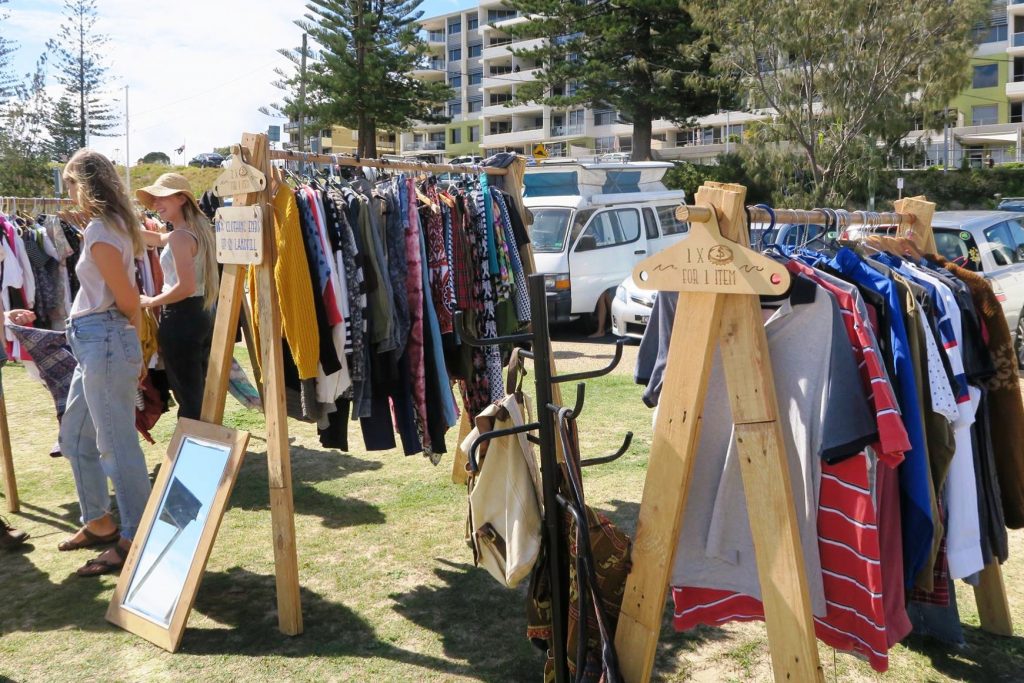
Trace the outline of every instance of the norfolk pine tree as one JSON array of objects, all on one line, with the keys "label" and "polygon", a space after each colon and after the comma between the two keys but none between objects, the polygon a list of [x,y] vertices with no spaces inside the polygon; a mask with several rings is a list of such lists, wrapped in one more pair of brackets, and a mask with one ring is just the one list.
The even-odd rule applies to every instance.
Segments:
[{"label": "norfolk pine tree", "polygon": [[[0,104],[15,94],[17,82],[12,73],[11,59],[17,44],[0,34]],[[6,10],[0,9],[0,25],[3,25],[9,14]],[[0,0],[0,5],[6,4],[9,0]]]},{"label": "norfolk pine tree", "polygon": [[879,138],[901,137],[892,127],[902,125],[904,134],[912,128],[908,108],[919,114],[938,111],[968,83],[970,58],[974,48],[970,29],[985,18],[991,4],[989,0],[946,0],[938,1],[874,0],[867,2],[824,0],[693,0],[690,5],[694,18],[721,48],[714,61],[721,72],[738,75],[742,89],[750,94],[752,106],[775,109],[777,117],[759,128],[758,142],[794,144],[803,154],[811,184],[808,201],[840,203],[857,187],[865,185],[883,157],[878,147]]},{"label": "norfolk pine tree", "polygon": [[[563,2],[559,0],[509,0],[508,5],[531,20],[504,29],[518,38],[547,38],[545,44],[533,50],[513,50],[515,55],[543,62],[535,80],[518,86],[516,102],[537,102],[559,108],[583,105],[595,108],[612,107],[633,124],[632,157],[635,161],[651,159],[652,121],[662,118],[681,123],[731,104],[731,90],[726,81],[717,81],[710,76],[710,52],[714,49],[707,37],[694,28],[689,14],[678,0],[604,0],[597,2]],[[569,95],[568,83],[575,82],[576,91]]]},{"label": "norfolk pine tree", "polygon": [[[414,120],[439,121],[430,111],[452,93],[445,83],[429,83],[413,78],[409,73],[423,61],[427,47],[419,36],[417,21],[423,13],[417,9],[423,0],[309,0],[306,17],[296,22],[315,44],[307,51],[306,100],[303,107],[298,100],[300,77],[298,69],[291,75],[279,72],[283,79],[276,84],[287,91],[283,103],[273,107],[293,118],[303,114],[312,117],[321,128],[339,123],[358,132],[358,155],[376,158],[376,131],[381,130],[398,131],[409,127]],[[280,50],[297,68],[301,58],[301,50]]]},{"label": "norfolk pine tree", "polygon": [[[104,47],[108,41],[108,36],[94,32],[97,15],[95,0],[64,0],[64,17],[57,38],[49,40],[46,46],[56,58],[57,70],[57,80],[64,88],[75,115],[73,132],[79,147],[87,147],[88,135],[109,136],[118,123],[118,118],[109,103],[105,102],[102,94],[107,68],[102,61]],[[52,122],[56,128],[65,128],[65,122]]]}]

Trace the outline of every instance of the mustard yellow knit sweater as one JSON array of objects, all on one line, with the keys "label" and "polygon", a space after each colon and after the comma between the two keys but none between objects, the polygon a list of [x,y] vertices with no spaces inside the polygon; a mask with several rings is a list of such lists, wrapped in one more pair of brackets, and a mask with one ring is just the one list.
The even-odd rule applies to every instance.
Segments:
[{"label": "mustard yellow knit sweater", "polygon": [[[301,379],[316,378],[319,359],[319,332],[314,305],[312,282],[305,254],[304,241],[300,225],[298,208],[291,188],[282,182],[275,194],[273,201],[277,255],[274,273],[281,313],[283,330]],[[249,294],[257,344],[259,336],[258,308],[255,304],[255,269],[250,267],[248,275]]]}]

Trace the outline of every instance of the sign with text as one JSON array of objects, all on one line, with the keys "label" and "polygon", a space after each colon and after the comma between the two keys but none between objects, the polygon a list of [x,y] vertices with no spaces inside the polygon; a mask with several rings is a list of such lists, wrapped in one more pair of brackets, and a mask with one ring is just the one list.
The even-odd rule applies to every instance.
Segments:
[{"label": "sign with text", "polygon": [[263,173],[256,168],[248,165],[241,161],[238,154],[234,154],[229,158],[228,166],[215,182],[214,187],[214,194],[219,197],[224,197],[240,195],[262,191],[266,186],[266,179]]},{"label": "sign with text", "polygon": [[218,263],[225,264],[254,265],[262,263],[263,257],[263,211],[261,206],[243,206],[239,207],[223,207],[216,210],[215,221],[216,245]]}]

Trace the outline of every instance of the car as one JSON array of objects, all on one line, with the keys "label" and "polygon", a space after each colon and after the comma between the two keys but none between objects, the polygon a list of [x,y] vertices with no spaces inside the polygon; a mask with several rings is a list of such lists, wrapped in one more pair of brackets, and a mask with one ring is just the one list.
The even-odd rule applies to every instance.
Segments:
[{"label": "car", "polygon": [[195,156],[188,164],[189,166],[202,167],[220,167],[225,160],[224,156],[215,152],[210,153],[201,153]]},{"label": "car", "polygon": [[624,279],[617,289],[611,305],[612,333],[619,337],[640,339],[643,335],[650,318],[652,310],[656,301],[657,291],[638,288],[631,275]]},{"label": "car", "polygon": [[1014,211],[1024,211],[1024,197],[1004,197],[999,203],[997,207],[998,210]]}]

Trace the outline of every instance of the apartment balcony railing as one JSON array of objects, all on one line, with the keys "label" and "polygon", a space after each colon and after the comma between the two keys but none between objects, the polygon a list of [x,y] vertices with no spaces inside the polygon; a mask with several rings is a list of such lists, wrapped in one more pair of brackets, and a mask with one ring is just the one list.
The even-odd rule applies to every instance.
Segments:
[{"label": "apartment balcony railing", "polygon": [[1011,44],[1014,47],[1024,47],[1024,32],[1019,32],[1012,35]]},{"label": "apartment balcony railing", "polygon": [[551,126],[550,133],[551,137],[558,137],[578,135],[583,135],[584,131],[584,126],[579,124],[574,125]]},{"label": "apartment balcony railing", "polygon": [[445,42],[446,39],[444,31],[429,31],[427,37],[428,42],[441,43]]},{"label": "apartment balcony railing", "polygon": [[430,151],[445,150],[445,141],[421,141],[419,142],[413,142],[403,146],[405,149],[411,151]]}]

